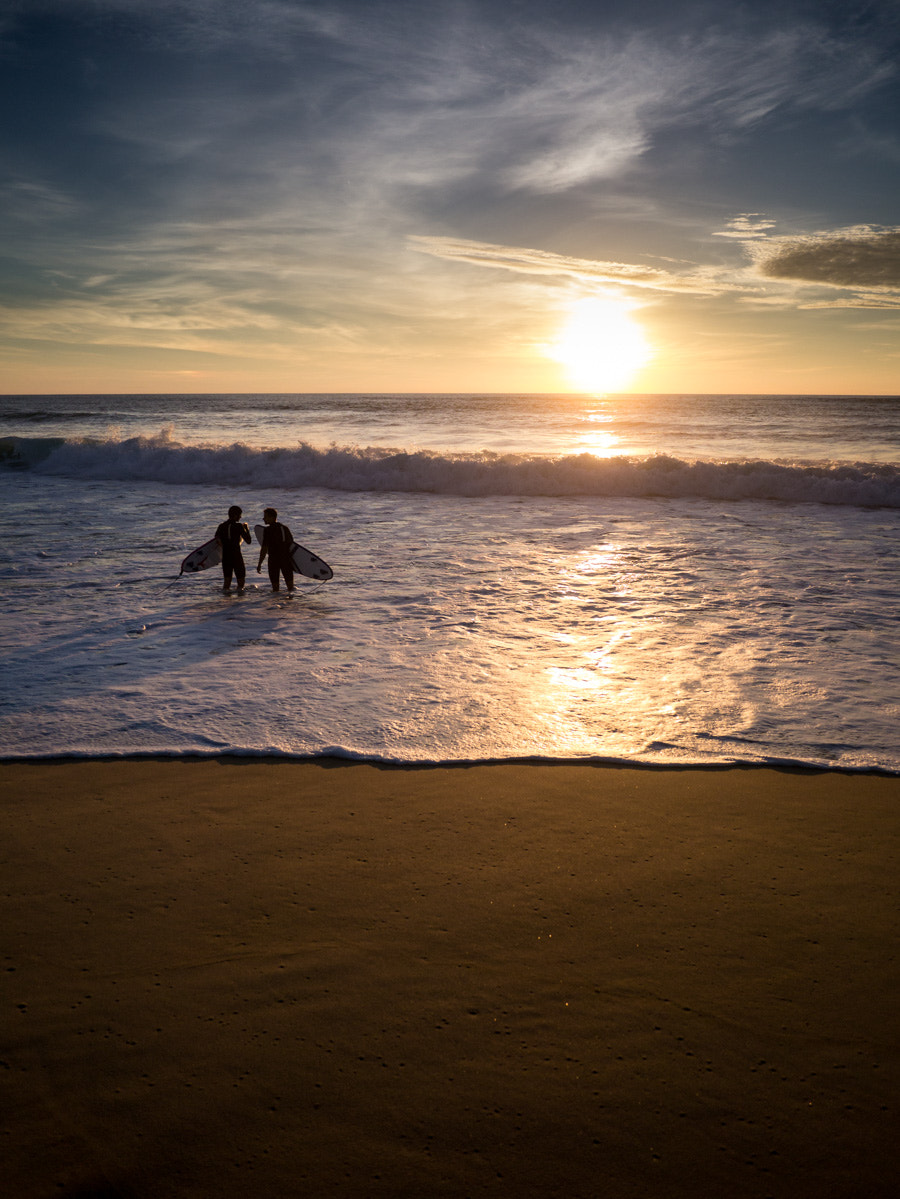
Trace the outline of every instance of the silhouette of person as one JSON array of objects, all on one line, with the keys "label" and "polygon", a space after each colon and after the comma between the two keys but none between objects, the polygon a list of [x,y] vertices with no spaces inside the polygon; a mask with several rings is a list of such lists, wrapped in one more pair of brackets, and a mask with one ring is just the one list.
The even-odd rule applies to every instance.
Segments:
[{"label": "silhouette of person", "polygon": [[233,575],[239,592],[243,590],[246,576],[246,570],[241,551],[242,542],[251,543],[251,537],[247,523],[239,521],[243,510],[238,506],[231,506],[228,511],[228,520],[218,526],[215,537],[222,549],[223,592],[229,592]]},{"label": "silhouette of person", "polygon": [[273,591],[277,593],[280,589],[280,577],[283,576],[288,592],[293,592],[293,565],[290,555],[290,548],[294,540],[290,529],[277,521],[277,511],[273,508],[265,508],[263,518],[266,525],[256,573],[261,573],[263,561],[268,557],[268,572]]}]

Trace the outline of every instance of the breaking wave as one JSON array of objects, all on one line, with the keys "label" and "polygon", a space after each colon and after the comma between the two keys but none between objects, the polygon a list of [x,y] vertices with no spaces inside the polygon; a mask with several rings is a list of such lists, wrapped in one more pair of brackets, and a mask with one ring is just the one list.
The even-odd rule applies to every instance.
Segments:
[{"label": "breaking wave", "polygon": [[31,470],[44,474],[98,480],[138,480],[172,484],[202,484],[291,489],[322,488],[345,491],[425,493],[472,497],[498,495],[549,497],[582,496],[693,498],[716,500],[764,500],[869,507],[900,508],[900,468],[887,463],[795,464],[773,461],[685,461],[662,454],[649,457],[600,457],[587,453],[549,456],[492,452],[462,453],[347,446],[316,447],[303,442],[291,448],[255,448],[239,443],[221,446],[179,444],[166,431],[156,436],[124,439],[0,438],[0,464],[7,469]]}]

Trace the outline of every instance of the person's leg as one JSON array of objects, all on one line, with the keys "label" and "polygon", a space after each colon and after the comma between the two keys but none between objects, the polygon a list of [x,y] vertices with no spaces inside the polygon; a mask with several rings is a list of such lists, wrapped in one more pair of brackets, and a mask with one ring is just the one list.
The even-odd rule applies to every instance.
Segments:
[{"label": "person's leg", "polygon": [[293,571],[290,559],[287,559],[282,568],[287,590],[291,593],[294,589],[293,576]]},{"label": "person's leg", "polygon": [[238,589],[240,590],[244,589],[246,577],[246,568],[242,558],[235,562],[234,569],[234,573]]},{"label": "person's leg", "polygon": [[268,571],[271,584],[272,590],[276,592],[280,590],[279,579],[279,575],[280,569],[277,562],[273,561],[271,553],[269,559]]}]

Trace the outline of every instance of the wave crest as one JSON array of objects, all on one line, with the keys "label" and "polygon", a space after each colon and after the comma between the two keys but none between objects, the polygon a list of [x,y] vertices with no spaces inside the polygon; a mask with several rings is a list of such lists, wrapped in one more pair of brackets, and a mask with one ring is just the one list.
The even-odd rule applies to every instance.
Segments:
[{"label": "wave crest", "polygon": [[175,484],[202,484],[291,489],[321,488],[359,492],[405,492],[472,496],[509,495],[543,497],[583,496],[691,498],[718,500],[770,500],[795,503],[808,502],[865,507],[900,508],[900,468],[889,464],[794,464],[772,461],[685,461],[662,454],[646,458],[595,456],[589,453],[549,456],[490,452],[461,453],[334,445],[321,449],[304,442],[292,448],[255,448],[239,443],[221,446],[179,444],[165,431],[156,436],[106,440],[8,437],[0,439],[0,461],[4,466],[84,479],[137,480]]}]

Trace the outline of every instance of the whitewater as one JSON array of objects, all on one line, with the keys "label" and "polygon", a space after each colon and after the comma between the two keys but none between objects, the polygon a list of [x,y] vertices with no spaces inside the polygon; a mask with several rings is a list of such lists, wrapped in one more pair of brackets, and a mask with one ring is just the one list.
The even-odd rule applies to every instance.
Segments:
[{"label": "whitewater", "polygon": [[215,485],[227,477],[235,487],[318,488],[360,492],[415,492],[467,496],[515,495],[528,496],[608,496],[776,500],[900,508],[900,469],[892,465],[867,463],[799,465],[765,460],[729,462],[685,461],[658,454],[644,459],[599,457],[589,452],[564,456],[490,452],[455,453],[333,446],[323,449],[304,443],[292,448],[256,449],[240,444],[229,446],[188,446],[175,441],[169,429],[156,436],[97,441],[87,440],[0,438],[0,459],[14,466],[41,466],[44,472],[84,479],[136,480],[177,484],[187,481]]},{"label": "whitewater", "polygon": [[[898,514],[900,507],[900,401],[890,397],[259,396],[0,397],[0,488],[8,525],[2,545],[0,755],[9,758],[143,754],[335,755],[383,762],[467,762],[516,758],[621,761],[659,765],[773,763],[858,770],[899,771]],[[222,596],[220,571],[178,578],[180,560],[213,533],[233,502],[252,526],[272,504],[300,542],[330,562],[336,577],[325,585],[302,580],[294,596],[273,595],[248,548],[248,586],[243,595]]]}]

